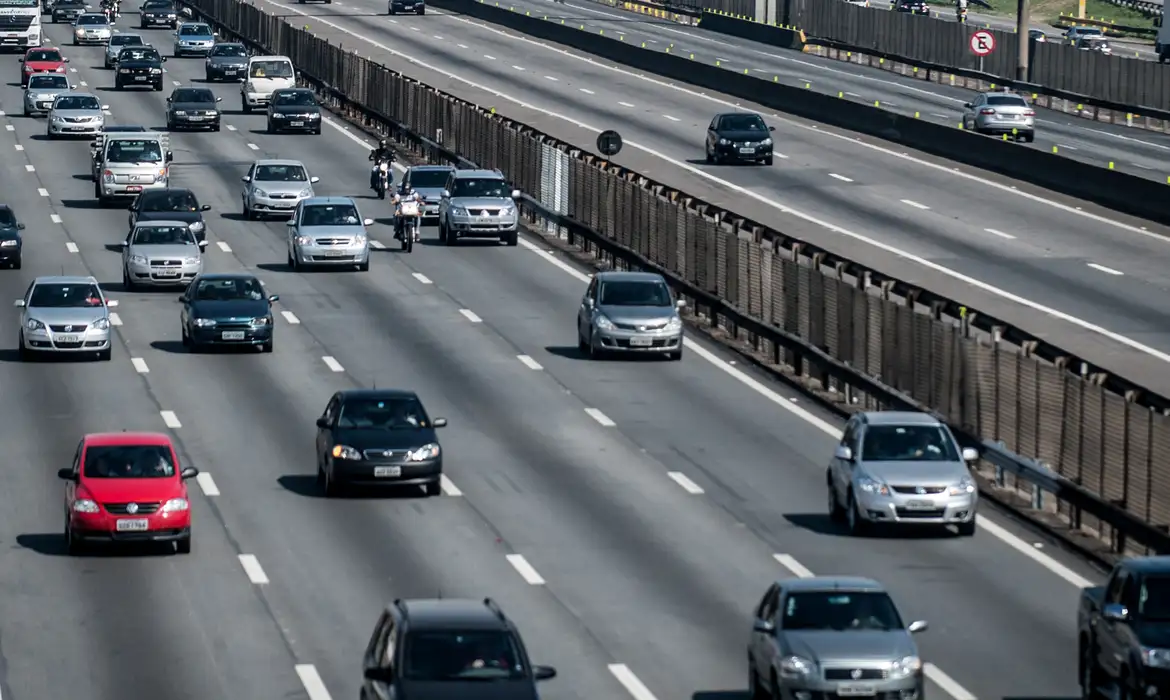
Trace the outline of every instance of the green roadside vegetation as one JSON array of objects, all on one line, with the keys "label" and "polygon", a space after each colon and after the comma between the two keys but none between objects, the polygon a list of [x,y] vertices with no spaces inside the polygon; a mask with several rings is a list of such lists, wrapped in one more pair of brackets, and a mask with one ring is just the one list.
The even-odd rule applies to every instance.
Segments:
[{"label": "green roadside vegetation", "polygon": [[[1086,0],[1085,18],[1112,22],[1117,25],[1146,28],[1153,28],[1153,19],[1137,11],[1111,4],[1103,0]],[[1032,0],[1029,5],[1033,19],[1056,25],[1057,18],[1061,15],[1077,17],[1079,9],[1078,0]],[[980,6],[973,2],[969,4],[971,12],[996,16],[1011,17],[1016,16],[1017,4],[1016,0],[985,0],[991,5],[991,9]],[[930,4],[951,7],[955,4],[953,0],[928,0]]]}]

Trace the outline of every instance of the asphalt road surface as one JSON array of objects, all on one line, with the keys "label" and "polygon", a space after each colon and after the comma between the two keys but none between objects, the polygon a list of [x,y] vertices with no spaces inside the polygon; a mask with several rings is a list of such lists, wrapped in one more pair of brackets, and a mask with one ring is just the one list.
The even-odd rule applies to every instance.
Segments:
[{"label": "asphalt road surface", "polygon": [[[921,637],[932,699],[1074,696],[1076,588],[1101,576],[987,509],[977,535],[851,540],[827,524],[822,473],[840,425],[774,383],[744,374],[715,350],[691,341],[683,362],[588,361],[577,355],[571,323],[586,276],[526,237],[521,247],[437,247],[433,230],[410,256],[393,252],[388,205],[369,197],[365,143],[330,119],[322,135],[265,135],[263,114],[240,115],[236,85],[212,85],[228,111],[221,134],[172,133],[174,185],[191,187],[210,206],[207,270],[254,272],[279,296],[274,353],[187,354],[180,345],[176,291],[129,293],[120,289],[120,255],[110,249],[126,236],[126,211],[94,205],[86,141],[46,141],[44,120],[19,117],[21,91],[10,83],[0,89],[1,193],[27,224],[24,269],[0,272],[1,295],[16,300],[38,274],[93,274],[119,304],[112,362],[17,362],[15,308],[0,323],[9,347],[0,354],[7,487],[0,491],[4,596],[0,596],[0,693],[6,700],[58,697],[211,699],[356,697],[362,653],[379,610],[393,597],[493,596],[518,623],[537,662],[559,667],[542,696],[554,700],[632,697],[620,678],[637,677],[649,690],[634,700],[739,700],[743,695],[750,612],[771,579],[796,573],[863,574],[886,582],[908,619],[927,618],[933,627]],[[84,432],[121,429],[170,430],[187,462],[205,471],[193,489],[194,551],[187,557],[125,550],[77,559],[62,555],[62,486],[55,478]],[[334,390],[373,385],[414,387],[433,414],[447,417],[444,496],[428,499],[407,491],[325,501],[314,487],[313,423]],[[242,221],[239,179],[252,159],[299,158],[321,179],[318,193],[356,196],[379,244],[369,272],[292,273],[286,268],[284,223]],[[165,96],[173,85],[199,83],[201,60],[169,60],[166,92],[114,92],[98,48],[67,48],[71,79],[102,97],[114,123],[163,127]],[[67,28],[49,26],[49,38],[64,43]],[[150,31],[158,46],[168,48],[166,32]],[[13,78],[18,63],[3,57]]]}]

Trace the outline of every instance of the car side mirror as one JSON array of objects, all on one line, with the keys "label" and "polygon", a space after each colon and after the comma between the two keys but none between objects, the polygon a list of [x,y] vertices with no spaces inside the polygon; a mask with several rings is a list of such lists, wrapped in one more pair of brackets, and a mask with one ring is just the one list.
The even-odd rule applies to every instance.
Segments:
[{"label": "car side mirror", "polygon": [[250,176],[243,176],[239,179],[241,179],[241,181],[247,183],[251,181],[251,180]]},{"label": "car side mirror", "polygon": [[521,196],[521,191],[518,189],[513,189],[511,192],[511,198],[515,199],[519,199]]},{"label": "car side mirror", "polygon": [[75,482],[79,480],[77,476],[74,473],[72,468],[62,468],[57,471],[57,475],[59,479],[69,481],[73,481]]},{"label": "car side mirror", "polygon": [[211,210],[211,206],[205,204],[200,207],[200,211],[209,211]]},{"label": "car side mirror", "polygon": [[928,623],[924,620],[918,620],[912,622],[908,625],[907,630],[909,633],[913,634],[925,631],[928,629]]},{"label": "car side mirror", "polygon": [[272,294],[274,295],[269,295],[267,299],[270,303],[274,302],[279,301],[280,297],[278,295]]},{"label": "car side mirror", "polygon": [[362,222],[364,226],[371,226],[375,223],[373,219],[369,218],[365,218]]},{"label": "car side mirror", "polygon": [[199,473],[199,469],[190,466],[183,469],[180,473],[180,478],[185,480],[186,479],[195,478]]},{"label": "car side mirror", "polygon": [[321,417],[316,420],[316,424],[318,428],[327,429],[331,427],[329,421],[325,418]]},{"label": "car side mirror", "polygon": [[753,631],[768,634],[774,633],[774,624],[768,621],[757,619],[753,625]]},{"label": "car side mirror", "polygon": [[25,301],[22,299],[18,299],[13,304],[15,307],[22,308],[26,306]]},{"label": "car side mirror", "polygon": [[839,460],[847,462],[853,462],[853,453],[850,447],[843,445],[838,445],[835,450],[834,457]]},{"label": "car side mirror", "polygon": [[17,223],[16,228],[19,230],[25,230],[26,226],[24,223]]},{"label": "car side mirror", "polygon": [[450,194],[449,190],[445,189],[443,189],[440,194],[441,198],[446,199],[450,198]]},{"label": "car side mirror", "polygon": [[101,105],[101,110],[104,111],[109,111],[110,109],[109,105]]},{"label": "car side mirror", "polygon": [[201,250],[205,250],[208,245],[208,242],[205,238],[204,240],[198,241],[198,246],[199,246]]},{"label": "car side mirror", "polygon": [[172,151],[167,151],[165,158],[166,162],[169,163],[173,162],[174,156]]},{"label": "car side mirror", "polygon": [[217,103],[222,102],[222,97],[216,97],[216,101]]},{"label": "car side mirror", "polygon": [[1119,622],[1128,620],[1129,616],[1129,612],[1127,607],[1121,604],[1111,603],[1104,606],[1102,610],[1102,616],[1107,620]]},{"label": "car side mirror", "polygon": [[168,96],[165,100],[168,104],[172,102],[172,97]]},{"label": "car side mirror", "polygon": [[962,459],[966,462],[975,462],[979,460],[979,453],[976,449],[968,447],[969,448],[963,448],[962,453]]},{"label": "car side mirror", "polygon": [[25,58],[23,57],[19,57],[18,59],[18,63],[23,63],[25,62]]},{"label": "car side mirror", "polygon": [[677,300],[675,305],[677,309],[682,309],[686,307],[686,301],[681,299]]},{"label": "car side mirror", "polygon": [[161,58],[161,62],[167,62],[168,58],[165,56],[163,56],[159,58]]},{"label": "car side mirror", "polygon": [[320,182],[320,178],[315,176],[309,178],[310,185],[311,184],[315,184],[319,182]]},{"label": "car side mirror", "polygon": [[129,245],[129,241],[127,240],[119,243],[118,244],[119,248],[123,249],[123,250],[127,248]]},{"label": "car side mirror", "polygon": [[973,104],[969,102],[968,103],[964,103],[964,107],[967,108],[973,108]]},{"label": "car side mirror", "polygon": [[555,667],[539,665],[533,667],[534,680],[539,681],[548,680],[556,677],[557,673]]},{"label": "car side mirror", "polygon": [[68,63],[72,60],[66,56],[63,60],[63,62]]},{"label": "car side mirror", "polygon": [[432,427],[438,428],[447,427],[448,423],[447,419],[442,417],[438,417],[433,419],[432,423]]},{"label": "car side mirror", "polygon": [[296,221],[291,219],[285,223],[286,227],[292,227],[296,226]]},{"label": "car side mirror", "polygon": [[769,126],[768,128],[769,132],[775,132],[775,127],[773,126]]},{"label": "car side mirror", "polygon": [[186,294],[185,294],[178,296],[178,301],[185,303],[189,300]]},{"label": "car side mirror", "polygon": [[371,667],[365,669],[363,674],[365,679],[378,682],[388,682],[392,681],[394,675],[392,667]]}]

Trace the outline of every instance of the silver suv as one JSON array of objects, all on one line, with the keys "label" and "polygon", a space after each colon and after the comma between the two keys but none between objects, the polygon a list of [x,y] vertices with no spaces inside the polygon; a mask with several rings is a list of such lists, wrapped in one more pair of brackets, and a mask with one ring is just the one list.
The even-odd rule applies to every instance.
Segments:
[{"label": "silver suv", "polygon": [[445,245],[453,245],[461,238],[494,238],[512,247],[518,244],[518,210],[515,200],[520,197],[520,190],[512,190],[500,170],[455,170],[450,175],[441,195],[439,210],[439,238]]},{"label": "silver suv", "polygon": [[362,271],[369,271],[369,243],[366,228],[375,222],[371,219],[362,219],[353,198],[331,196],[310,198],[300,201],[288,223],[288,264],[295,271],[309,266],[356,267]]},{"label": "silver suv", "polygon": [[956,525],[960,536],[975,535],[978,501],[978,491],[967,463],[978,460],[978,452],[971,448],[961,448],[947,426],[926,413],[888,411],[859,413],[850,418],[827,471],[828,503],[830,518],[848,523],[851,534],[860,535],[874,525]]}]

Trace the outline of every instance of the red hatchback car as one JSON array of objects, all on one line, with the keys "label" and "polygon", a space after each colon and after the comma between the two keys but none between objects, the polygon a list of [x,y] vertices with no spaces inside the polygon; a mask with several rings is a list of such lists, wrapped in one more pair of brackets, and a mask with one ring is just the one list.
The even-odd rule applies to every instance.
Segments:
[{"label": "red hatchback car", "polygon": [[154,542],[174,542],[179,553],[186,554],[191,552],[191,517],[186,480],[197,476],[198,470],[192,467],[181,468],[170,438],[166,434],[122,432],[89,434],[83,437],[78,447],[72,467],[59,470],[58,477],[66,481],[64,533],[69,554],[79,554],[89,543]]},{"label": "red hatchback car", "polygon": [[21,64],[21,88],[27,88],[30,76],[37,73],[55,73],[62,74],[66,72],[65,64],[69,62],[68,58],[63,57],[59,49],[51,47],[30,48],[24,56],[18,59]]}]

